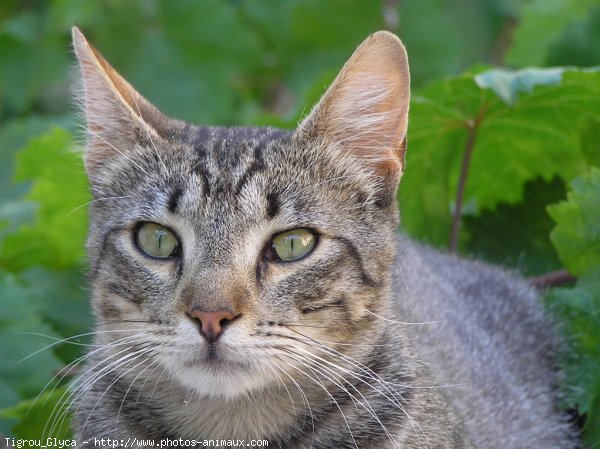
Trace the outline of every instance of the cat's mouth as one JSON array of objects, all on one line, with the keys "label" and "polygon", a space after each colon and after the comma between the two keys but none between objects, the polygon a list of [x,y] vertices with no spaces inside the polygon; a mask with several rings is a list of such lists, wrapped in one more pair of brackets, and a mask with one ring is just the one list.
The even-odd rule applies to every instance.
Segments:
[{"label": "cat's mouth", "polygon": [[240,351],[235,345],[230,345],[225,342],[219,341],[214,343],[205,342],[200,346],[194,345],[191,351],[186,351],[186,355],[173,353],[165,354],[167,357],[164,361],[167,367],[172,370],[172,375],[185,387],[193,390],[203,396],[229,397],[233,398],[238,396],[263,387],[272,381],[268,373],[256,362],[256,358],[251,356],[245,350]]},{"label": "cat's mouth", "polygon": [[219,369],[231,369],[240,364],[235,360],[237,359],[231,348],[217,341],[218,342],[207,342],[204,346],[194,358],[194,364],[198,366],[208,367],[212,370]]},{"label": "cat's mouth", "polygon": [[206,359],[209,362],[219,362],[223,361],[220,352],[218,348],[218,342],[208,343]]}]

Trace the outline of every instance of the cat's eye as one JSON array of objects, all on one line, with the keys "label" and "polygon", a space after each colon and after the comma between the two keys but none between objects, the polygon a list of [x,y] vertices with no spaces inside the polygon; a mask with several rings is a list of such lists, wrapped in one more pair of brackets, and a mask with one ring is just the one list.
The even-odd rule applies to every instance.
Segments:
[{"label": "cat's eye", "polygon": [[313,231],[303,228],[296,228],[282,233],[273,238],[271,246],[271,254],[273,259],[283,261],[294,261],[302,258],[309,254],[314,248],[317,242],[317,236]]},{"label": "cat's eye", "polygon": [[136,239],[137,245],[142,252],[149,256],[157,258],[167,258],[177,255],[179,247],[179,243],[177,238],[171,231],[166,228],[154,223],[145,223],[137,228]]}]

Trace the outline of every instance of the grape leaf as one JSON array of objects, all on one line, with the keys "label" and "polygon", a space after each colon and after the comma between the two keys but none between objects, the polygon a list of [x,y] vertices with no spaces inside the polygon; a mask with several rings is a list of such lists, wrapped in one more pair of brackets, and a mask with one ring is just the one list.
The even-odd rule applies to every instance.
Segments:
[{"label": "grape leaf", "polygon": [[588,129],[590,121],[600,123],[600,70],[561,69],[562,73],[559,78],[555,72],[535,71],[515,72],[512,80],[507,73],[494,71],[476,75],[468,74],[435,83],[419,92],[412,101],[406,172],[399,191],[399,197],[404,227],[408,233],[438,245],[448,242],[461,164],[470,138],[472,142],[472,156],[467,174],[462,214],[477,214],[483,209],[493,209],[499,203],[515,204],[522,200],[523,184],[538,177],[548,181],[558,175],[568,182],[584,170],[587,164],[587,154],[582,145],[584,130]]},{"label": "grape leaf", "polygon": [[593,168],[588,175],[580,176],[572,182],[572,189],[568,194],[568,200],[548,207],[549,214],[558,224],[551,234],[551,239],[558,251],[559,256],[565,267],[574,275],[582,275],[594,267],[600,267],[600,169]]},{"label": "grape leaf", "polygon": [[568,406],[578,406],[580,413],[586,415],[584,434],[589,445],[597,448],[600,441],[600,418],[598,406],[600,405],[600,351],[600,207],[600,169],[592,168],[589,172],[573,180],[566,200],[548,207],[549,214],[557,223],[551,235],[551,239],[567,269],[572,273],[580,276],[575,287],[570,289],[554,289],[546,299],[549,308],[559,317],[568,345],[562,356],[562,364],[565,374],[565,401]]},{"label": "grape leaf", "polygon": [[[579,279],[576,286],[570,289],[562,288],[552,290],[545,299],[549,309],[560,320],[560,327],[566,338],[565,347],[561,354],[560,362],[564,377],[561,387],[564,393],[563,405],[570,408],[577,407],[580,414],[586,417],[584,428],[584,437],[590,447],[597,447],[600,440],[600,418],[599,414],[600,396],[600,341],[600,266],[596,266]],[[600,202],[600,194],[596,197]]]},{"label": "grape leaf", "polygon": [[525,183],[523,201],[514,205],[499,203],[494,210],[485,209],[478,215],[467,215],[463,217],[464,229],[464,237],[463,246],[467,253],[481,259],[513,269],[517,269],[520,274],[527,276],[537,275],[560,269],[562,267],[549,236],[555,224],[547,212],[546,205],[562,200],[565,196],[565,187],[560,177],[555,177],[550,183],[539,179]]}]

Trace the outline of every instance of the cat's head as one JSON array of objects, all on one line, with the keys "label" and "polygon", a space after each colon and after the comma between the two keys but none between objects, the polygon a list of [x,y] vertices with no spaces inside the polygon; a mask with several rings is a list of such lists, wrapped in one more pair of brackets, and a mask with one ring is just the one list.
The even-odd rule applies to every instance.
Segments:
[{"label": "cat's head", "polygon": [[76,30],[73,43],[80,63],[88,139],[85,161],[94,198],[90,206],[89,259],[98,342],[109,346],[116,360],[127,353],[129,367],[139,363],[138,373],[165,372],[172,380],[200,394],[230,397],[279,383],[284,379],[302,378],[302,370],[316,357],[339,362],[342,354],[360,362],[366,348],[384,332],[385,322],[379,318],[389,307],[391,267],[395,253],[394,232],[399,222],[395,191],[403,170],[409,95],[409,74],[405,50],[398,38],[384,31],[370,36],[357,49],[318,104],[293,132],[264,128],[223,128],[194,126],[168,118],[137,93]]}]

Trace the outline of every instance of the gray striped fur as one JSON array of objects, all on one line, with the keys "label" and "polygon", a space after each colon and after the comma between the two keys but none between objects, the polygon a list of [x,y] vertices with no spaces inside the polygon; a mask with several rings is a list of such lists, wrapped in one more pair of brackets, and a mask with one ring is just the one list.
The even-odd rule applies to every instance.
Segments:
[{"label": "gray striped fur", "polygon": [[[128,439],[268,439],[270,448],[292,449],[359,448],[572,448],[576,446],[565,417],[555,409],[556,375],[554,364],[555,337],[534,292],[519,278],[495,268],[439,253],[397,235],[399,220],[395,192],[403,168],[408,100],[408,69],[402,44],[390,33],[377,33],[360,47],[324,98],[295,132],[266,128],[226,128],[194,126],[166,118],[131,88],[75,30],[75,48],[81,63],[89,137],[86,159],[93,196],[88,243],[92,304],[96,318],[95,348],[88,354],[84,372],[72,388],[75,434],[79,441],[95,438]],[[319,231],[319,241],[312,254],[294,263],[275,263],[264,258],[265,247],[275,233],[301,226]],[[133,235],[139,222],[156,222],[174,231],[182,245],[182,256],[166,260],[149,259],[136,248]],[[229,324],[214,348],[204,341],[188,310],[195,304],[208,310],[233,309],[241,316]]]}]

